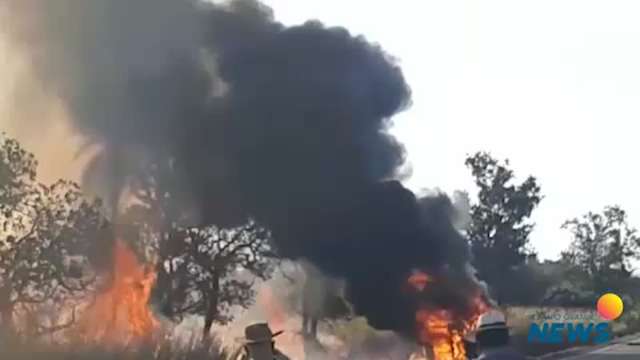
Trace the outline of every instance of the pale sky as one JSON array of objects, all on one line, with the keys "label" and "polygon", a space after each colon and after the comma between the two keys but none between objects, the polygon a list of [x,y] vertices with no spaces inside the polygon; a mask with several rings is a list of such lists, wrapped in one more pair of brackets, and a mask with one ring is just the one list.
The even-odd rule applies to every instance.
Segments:
[{"label": "pale sky", "polygon": [[[465,154],[486,149],[498,157],[509,159],[519,176],[534,175],[539,179],[545,198],[535,213],[536,229],[533,235],[533,244],[543,258],[555,258],[570,242],[569,234],[559,229],[562,221],[590,210],[599,210],[607,204],[619,204],[629,211],[632,222],[640,228],[640,205],[637,201],[640,172],[636,171],[634,141],[640,109],[640,1],[594,0],[439,0],[264,0],[274,8],[278,20],[293,25],[314,17],[330,25],[341,25],[380,44],[400,61],[413,92],[413,107],[396,118],[397,124],[393,131],[407,147],[414,173],[408,184],[414,189],[438,187],[448,192],[458,189],[474,190],[471,176],[464,165]],[[71,138],[60,135],[65,141],[55,143],[55,153],[44,137],[24,139],[25,145],[40,157],[45,177],[52,178],[79,167],[73,162]],[[21,68],[0,40],[0,130],[8,130],[2,120],[13,116],[7,101],[11,83]],[[65,116],[56,103],[33,107],[35,94],[28,94],[32,116]],[[46,161],[47,156],[65,161]],[[65,135],[65,129],[53,130]]]},{"label": "pale sky", "polygon": [[438,187],[448,192],[458,189],[474,190],[472,180],[464,164],[465,154],[486,149],[501,158],[508,157],[518,176],[538,176],[545,198],[533,216],[537,226],[531,240],[542,258],[554,258],[569,244],[570,236],[559,227],[565,219],[612,204],[619,204],[627,210],[633,223],[640,228],[639,173],[636,168],[636,140],[640,110],[640,1],[590,0],[440,0],[352,1],[340,0],[265,0],[275,9],[276,18],[288,24],[300,23],[309,18],[316,18],[330,25],[340,25],[377,43],[399,59],[413,92],[413,107],[398,117],[394,133],[406,144],[414,172],[409,184],[413,189]]}]

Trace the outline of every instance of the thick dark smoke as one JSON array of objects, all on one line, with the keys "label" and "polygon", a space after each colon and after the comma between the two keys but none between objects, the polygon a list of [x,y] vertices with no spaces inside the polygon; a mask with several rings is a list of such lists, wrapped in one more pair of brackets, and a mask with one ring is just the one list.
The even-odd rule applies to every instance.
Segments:
[{"label": "thick dark smoke", "polygon": [[65,101],[78,132],[103,150],[87,170],[85,182],[109,188],[114,199],[137,173],[152,163],[173,164],[184,194],[197,208],[203,222],[230,225],[253,217],[273,230],[275,244],[283,256],[310,259],[327,272],[347,279],[353,304],[376,327],[413,333],[415,304],[402,290],[411,269],[419,268],[448,277],[450,285],[424,295],[434,305],[464,309],[477,284],[467,270],[469,258],[465,239],[452,227],[452,205],[447,197],[418,198],[399,183],[397,171],[405,160],[404,148],[387,131],[392,116],[410,105],[410,91],[399,67],[383,50],[341,28],[328,28],[316,21],[288,28],[274,21],[269,8],[249,0],[216,5],[187,0],[1,0],[3,17],[14,43],[26,52],[46,90]]}]

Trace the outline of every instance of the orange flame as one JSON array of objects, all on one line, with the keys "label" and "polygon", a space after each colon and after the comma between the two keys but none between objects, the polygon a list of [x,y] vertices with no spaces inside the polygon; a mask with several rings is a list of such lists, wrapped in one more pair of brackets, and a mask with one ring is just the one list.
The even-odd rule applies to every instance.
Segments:
[{"label": "orange flame", "polygon": [[258,303],[267,316],[267,321],[274,332],[285,328],[288,316],[286,311],[275,295],[274,290],[268,285],[263,285],[258,293]]},{"label": "orange flame", "polygon": [[119,240],[115,244],[113,256],[113,265],[111,282],[109,288],[97,296],[95,301],[88,309],[81,320],[81,337],[87,341],[95,341],[105,344],[117,345],[148,340],[157,327],[158,323],[148,305],[149,300],[156,276],[151,267],[141,264],[132,250]]},{"label": "orange flame", "polygon": [[291,331],[286,328],[291,328],[292,316],[276,294],[276,290],[266,283],[259,289],[257,300],[259,306],[264,313],[267,321],[272,331],[286,330],[282,334],[275,338],[276,346],[279,350],[296,359],[305,359],[303,340],[300,334]]},{"label": "orange flame", "polygon": [[[418,336],[421,344],[430,346],[435,360],[463,360],[467,359],[463,338],[467,333],[473,330],[478,319],[487,309],[487,305],[480,294],[471,300],[471,313],[466,315],[460,314],[453,314],[451,311],[443,309],[435,309],[424,306],[419,309],[416,314],[416,321],[418,328]],[[415,290],[422,291],[435,281],[433,277],[423,272],[417,271],[410,276],[408,280],[409,285]]]},{"label": "orange flame", "polygon": [[416,320],[421,327],[419,336],[420,340],[423,344],[428,344],[432,347],[433,355],[435,360],[463,360],[467,358],[461,333],[456,330],[451,329],[450,325],[452,320],[450,316],[446,310],[437,310],[433,311],[423,310],[419,310],[416,315]]}]

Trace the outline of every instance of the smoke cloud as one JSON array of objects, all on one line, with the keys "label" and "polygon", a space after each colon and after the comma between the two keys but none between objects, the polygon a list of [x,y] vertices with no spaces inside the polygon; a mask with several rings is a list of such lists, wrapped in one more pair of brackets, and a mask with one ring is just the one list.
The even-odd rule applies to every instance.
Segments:
[{"label": "smoke cloud", "polygon": [[420,268],[447,278],[449,284],[422,296],[433,305],[464,310],[478,286],[468,269],[469,257],[466,241],[452,225],[453,205],[445,196],[418,197],[401,184],[399,170],[406,160],[403,146],[387,132],[393,115],[409,107],[411,95],[400,68],[380,47],[341,28],[329,28],[316,21],[289,28],[275,21],[270,9],[255,1],[239,0],[217,5],[191,0],[120,0],[98,1],[72,0],[0,0],[1,19],[13,43],[28,55],[35,75],[49,94],[62,100],[71,116],[74,128],[92,146],[102,149],[85,171],[84,184],[110,189],[106,196],[114,201],[149,164],[169,165],[180,186],[175,189],[197,209],[201,222],[232,226],[251,217],[271,228],[275,245],[283,257],[309,259],[327,273],[345,279],[349,285],[349,296],[359,314],[365,315],[373,326],[413,335],[415,303],[401,290],[412,269]]}]

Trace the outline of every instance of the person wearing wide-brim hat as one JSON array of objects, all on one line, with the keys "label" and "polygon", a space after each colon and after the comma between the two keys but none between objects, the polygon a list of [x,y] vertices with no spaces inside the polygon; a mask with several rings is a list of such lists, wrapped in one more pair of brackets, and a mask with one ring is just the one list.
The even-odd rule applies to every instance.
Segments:
[{"label": "person wearing wide-brim hat", "polygon": [[267,323],[256,323],[245,327],[245,337],[241,341],[243,346],[237,355],[232,357],[232,359],[245,360],[288,360],[290,359],[275,348],[275,343],[274,338],[283,333],[283,331],[278,331],[273,333]]},{"label": "person wearing wide-brim hat", "polygon": [[492,310],[480,316],[475,334],[475,338],[479,355],[478,360],[524,360],[527,358],[510,346],[510,334],[504,314],[497,310]]}]

